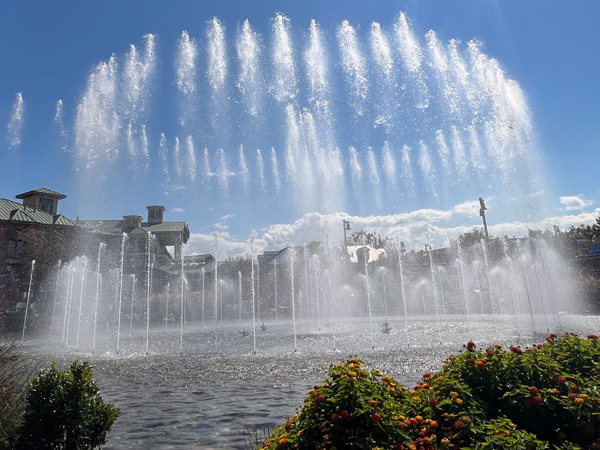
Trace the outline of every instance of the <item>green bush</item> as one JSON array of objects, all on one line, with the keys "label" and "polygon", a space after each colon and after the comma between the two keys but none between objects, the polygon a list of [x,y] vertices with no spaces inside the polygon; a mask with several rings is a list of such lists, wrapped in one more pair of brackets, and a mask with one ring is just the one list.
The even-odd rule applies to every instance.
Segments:
[{"label": "green bush", "polygon": [[462,353],[448,358],[441,371],[432,374],[426,373],[414,389],[408,390],[389,377],[376,370],[368,372],[363,369],[363,362],[355,359],[330,368],[329,375],[322,386],[316,386],[309,392],[301,412],[276,429],[262,447],[272,449],[339,449],[349,447],[375,449],[420,450],[474,448],[479,449],[549,449],[600,448],[600,350],[596,335],[590,334],[587,340],[566,334],[561,340],[552,333],[544,343],[524,350],[513,345],[506,351],[499,345],[480,351],[473,342],[469,342]]},{"label": "green bush", "polygon": [[99,388],[93,380],[88,363],[79,364],[75,360],[70,368],[64,372],[56,370],[54,362],[49,370],[42,372],[28,383],[27,402],[24,419],[19,431],[19,448],[35,449],[50,449],[79,450],[92,449],[105,443],[107,435],[120,412],[110,404],[105,404],[99,393]]}]

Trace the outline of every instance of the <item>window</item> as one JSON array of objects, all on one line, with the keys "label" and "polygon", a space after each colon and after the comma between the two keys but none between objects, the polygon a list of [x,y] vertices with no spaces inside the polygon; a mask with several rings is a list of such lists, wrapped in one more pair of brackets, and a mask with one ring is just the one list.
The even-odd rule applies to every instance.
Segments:
[{"label": "window", "polygon": [[46,212],[51,213],[53,213],[54,203],[54,199],[46,198],[40,198],[39,203],[39,209]]},{"label": "window", "polygon": [[13,240],[10,240],[8,243],[8,255],[9,257],[13,257],[16,255],[17,241]]}]

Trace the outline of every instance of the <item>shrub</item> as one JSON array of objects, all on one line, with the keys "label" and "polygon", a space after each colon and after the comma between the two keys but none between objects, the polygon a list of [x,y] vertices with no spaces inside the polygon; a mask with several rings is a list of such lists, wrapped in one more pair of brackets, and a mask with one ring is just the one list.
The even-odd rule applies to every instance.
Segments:
[{"label": "shrub", "polygon": [[544,343],[524,350],[514,346],[506,350],[499,345],[483,350],[478,349],[473,342],[469,342],[462,353],[448,358],[439,372],[424,374],[422,380],[410,391],[388,376],[384,376],[378,371],[365,371],[362,361],[356,359],[331,367],[328,378],[309,392],[301,411],[277,429],[262,447],[271,449],[380,448],[406,450],[457,449],[461,448],[496,449],[600,448],[600,398],[598,386],[600,379],[600,352],[595,335],[589,335],[587,340],[566,334],[561,340],[552,333]]},{"label": "shrub", "polygon": [[21,422],[25,407],[24,394],[27,379],[32,375],[35,370],[35,365],[29,358],[25,358],[18,354],[16,345],[6,340],[0,341],[0,450],[15,448],[15,442],[18,428]]},{"label": "shrub", "polygon": [[36,449],[54,449],[77,450],[92,449],[106,442],[107,435],[120,412],[110,404],[105,404],[99,393],[99,388],[93,380],[88,363],[79,364],[75,360],[70,368],[64,372],[56,370],[54,362],[49,370],[42,372],[28,383],[27,404],[23,423],[19,431],[19,448]]}]

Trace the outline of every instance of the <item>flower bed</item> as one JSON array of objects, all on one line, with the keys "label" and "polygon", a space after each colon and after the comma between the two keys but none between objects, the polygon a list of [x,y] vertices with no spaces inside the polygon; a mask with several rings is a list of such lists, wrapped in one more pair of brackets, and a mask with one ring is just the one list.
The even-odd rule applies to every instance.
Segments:
[{"label": "flower bed", "polygon": [[589,334],[586,340],[567,334],[560,338],[550,333],[545,343],[525,349],[514,346],[505,349],[498,344],[483,351],[470,341],[459,355],[448,357],[440,372],[424,374],[420,383],[411,390],[405,388],[389,376],[383,376],[378,370],[366,371],[361,360],[354,359],[331,367],[327,379],[309,392],[301,412],[276,429],[262,447],[270,449],[338,449],[347,447],[375,449],[421,450],[470,448],[493,449],[600,448],[600,399],[598,388],[600,377],[600,351],[597,335]]}]

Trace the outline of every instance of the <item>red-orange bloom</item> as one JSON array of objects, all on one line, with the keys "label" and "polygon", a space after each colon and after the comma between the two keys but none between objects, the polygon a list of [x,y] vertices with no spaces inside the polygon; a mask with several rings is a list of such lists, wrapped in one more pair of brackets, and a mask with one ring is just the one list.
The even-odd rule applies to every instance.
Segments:
[{"label": "red-orange bloom", "polygon": [[534,386],[530,386],[529,389],[530,393],[534,396],[535,396],[539,394],[539,392],[538,388]]}]

